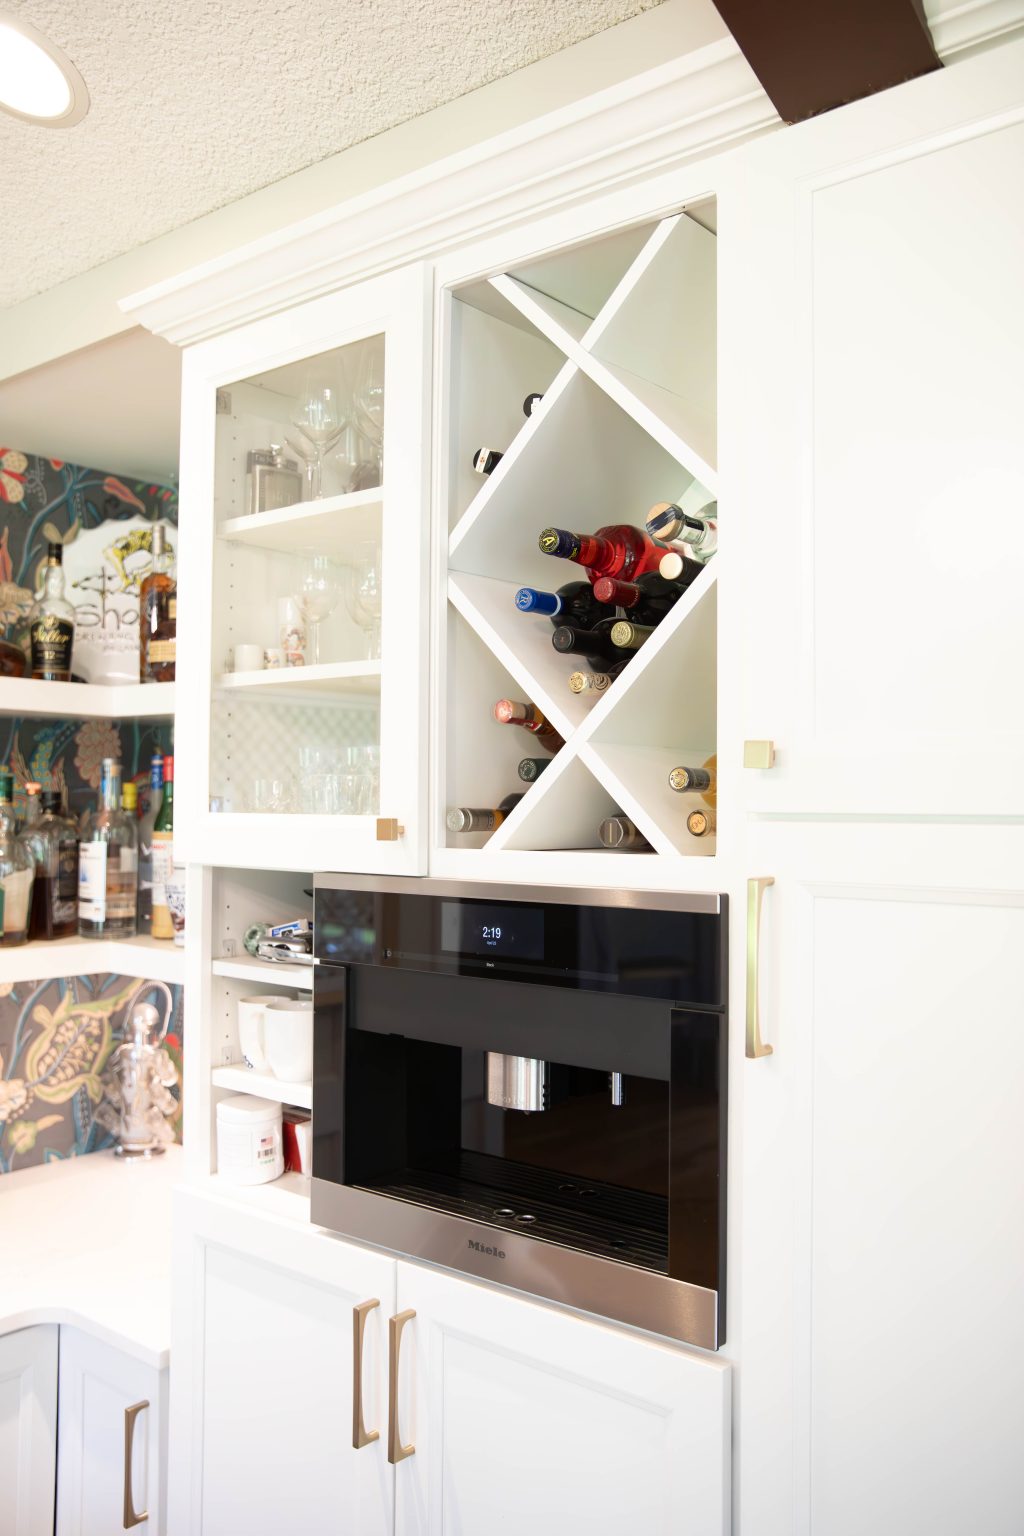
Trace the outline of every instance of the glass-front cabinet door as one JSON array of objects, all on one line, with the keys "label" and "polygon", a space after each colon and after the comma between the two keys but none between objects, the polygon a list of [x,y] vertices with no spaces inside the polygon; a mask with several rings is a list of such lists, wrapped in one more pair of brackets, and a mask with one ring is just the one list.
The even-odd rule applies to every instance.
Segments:
[{"label": "glass-front cabinet door", "polygon": [[181,498],[182,547],[194,552],[179,578],[180,808],[175,841],[188,861],[303,870],[422,872],[425,868],[426,567],[429,517],[424,437],[429,398],[429,297],[426,269],[418,267],[320,298],[192,346],[184,355]]}]

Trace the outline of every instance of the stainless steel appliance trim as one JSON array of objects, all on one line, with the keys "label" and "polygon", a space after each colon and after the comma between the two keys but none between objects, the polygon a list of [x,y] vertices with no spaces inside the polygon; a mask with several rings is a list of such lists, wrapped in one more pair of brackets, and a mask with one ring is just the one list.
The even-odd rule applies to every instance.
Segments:
[{"label": "stainless steel appliance trim", "polygon": [[688,912],[718,915],[721,911],[720,893],[623,890],[544,885],[530,886],[509,884],[503,881],[471,882],[440,880],[432,877],[359,875],[320,873],[314,876],[314,890],[345,890],[489,900],[500,899],[598,907],[609,907]]},{"label": "stainless steel appliance trim", "polygon": [[590,1255],[497,1227],[488,1226],[411,1203],[313,1177],[311,1197],[311,1222],[345,1237],[374,1244],[410,1258],[430,1262],[544,1299],[710,1350],[718,1349],[718,1292],[632,1266]]}]

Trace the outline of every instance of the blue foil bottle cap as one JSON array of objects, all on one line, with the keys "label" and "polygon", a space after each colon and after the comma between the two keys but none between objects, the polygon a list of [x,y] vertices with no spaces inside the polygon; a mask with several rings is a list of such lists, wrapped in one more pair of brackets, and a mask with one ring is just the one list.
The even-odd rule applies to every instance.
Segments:
[{"label": "blue foil bottle cap", "polygon": [[570,531],[556,528],[547,528],[542,531],[538,540],[539,549],[546,554],[564,558],[575,558],[579,553],[580,547],[578,537]]},{"label": "blue foil bottle cap", "polygon": [[549,616],[558,614],[561,610],[563,605],[562,600],[557,594],[546,592],[527,587],[522,587],[515,593],[515,603],[520,610],[526,612],[534,612]]}]

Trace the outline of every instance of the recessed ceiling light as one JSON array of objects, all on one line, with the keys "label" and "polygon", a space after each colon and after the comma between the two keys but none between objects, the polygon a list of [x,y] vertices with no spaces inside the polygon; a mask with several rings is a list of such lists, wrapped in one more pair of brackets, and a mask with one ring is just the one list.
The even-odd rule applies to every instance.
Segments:
[{"label": "recessed ceiling light", "polygon": [[0,12],[0,109],[21,120],[43,126],[68,128],[83,119],[89,108],[89,95],[82,76],[65,53],[28,22]]}]

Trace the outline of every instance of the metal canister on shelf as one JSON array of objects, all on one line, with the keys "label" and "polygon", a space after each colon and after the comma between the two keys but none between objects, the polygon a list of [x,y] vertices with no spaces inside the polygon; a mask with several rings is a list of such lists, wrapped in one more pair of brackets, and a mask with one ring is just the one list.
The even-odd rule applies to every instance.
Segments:
[{"label": "metal canister on shelf", "polygon": [[271,444],[269,448],[250,450],[247,455],[247,478],[249,494],[248,510],[250,514],[263,513],[293,505],[302,500],[303,478],[297,462],[285,457],[280,445]]}]

